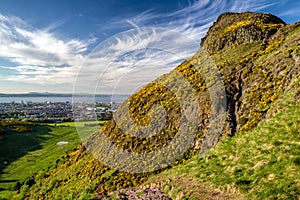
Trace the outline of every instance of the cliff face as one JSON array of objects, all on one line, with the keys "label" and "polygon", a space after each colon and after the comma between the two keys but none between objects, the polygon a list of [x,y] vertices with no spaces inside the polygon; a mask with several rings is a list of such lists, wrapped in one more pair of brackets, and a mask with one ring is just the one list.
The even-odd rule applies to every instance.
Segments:
[{"label": "cliff face", "polygon": [[[207,82],[197,67],[203,65],[208,57],[213,61],[213,67],[219,71],[225,87],[227,103],[225,109],[226,118],[224,127],[219,133],[223,138],[233,135],[237,132],[249,130],[256,126],[260,121],[273,114],[268,113],[274,101],[281,97],[292,82],[299,78],[300,65],[300,23],[287,25],[279,18],[270,14],[248,13],[226,13],[221,15],[209,30],[206,36],[202,39],[200,51],[174,69],[174,71],[159,78],[146,86],[129,98],[128,103],[131,118],[138,124],[145,125],[150,122],[150,111],[152,106],[159,104],[165,108],[167,116],[166,122],[161,131],[147,138],[138,138],[122,132],[114,120],[107,123],[99,133],[94,134],[87,143],[90,147],[97,146],[102,133],[118,147],[137,153],[147,153],[162,148],[174,138],[180,124],[181,108],[172,91],[160,85],[158,81],[171,79],[174,72],[181,74],[188,81],[199,100],[199,125],[193,148],[189,149],[176,163],[180,163],[198,153],[204,138],[208,131],[212,113],[211,104],[212,106],[209,90],[212,85]],[[127,187],[132,187],[145,181],[149,174],[133,174],[116,171],[101,164],[95,159],[88,158],[85,150],[78,150],[68,156],[64,164],[58,167],[57,171],[41,181],[47,183],[54,178],[61,179],[60,173],[66,173],[68,177],[63,176],[63,180],[75,178],[74,173],[78,177],[84,177],[88,174],[89,182],[94,185],[91,191],[101,193]],[[27,192],[32,195],[45,192],[42,187],[34,186]],[[47,193],[48,197],[55,197],[55,192],[51,193],[51,188]],[[66,188],[73,187],[63,183],[58,188]],[[85,166],[81,169],[73,164]],[[83,181],[77,180],[83,185]],[[99,176],[94,176],[95,172]],[[93,171],[92,175],[88,172]]]},{"label": "cliff face", "polygon": [[[300,24],[286,25],[278,18],[272,15],[268,14],[247,13],[235,14],[230,13],[221,15],[216,23],[211,28],[207,35],[202,41],[202,48],[208,49],[212,54],[219,69],[223,75],[223,80],[227,87],[226,87],[228,102],[228,121],[232,126],[231,133],[238,131],[248,130],[254,127],[264,118],[273,102],[282,95],[289,84],[299,76],[299,46],[298,42],[300,37],[297,33]],[[223,20],[226,26],[220,29]],[[211,42],[210,38],[215,38],[215,42]],[[220,33],[223,34],[220,38]]]},{"label": "cliff face", "polygon": [[285,22],[284,22],[279,18],[273,15],[269,14],[264,14],[247,12],[242,14],[236,13],[225,13],[219,16],[217,20],[209,30],[206,36],[202,40],[201,47],[206,48],[209,52],[214,53],[220,50],[222,50],[230,46],[235,45],[247,44],[257,42],[263,42],[269,39],[271,35],[277,32],[279,28],[285,26]]}]

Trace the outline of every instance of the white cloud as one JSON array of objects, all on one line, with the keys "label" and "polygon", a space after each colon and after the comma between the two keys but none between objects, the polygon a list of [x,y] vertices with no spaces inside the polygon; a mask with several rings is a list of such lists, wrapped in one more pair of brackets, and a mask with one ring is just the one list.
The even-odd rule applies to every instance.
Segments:
[{"label": "white cloud", "polygon": [[[11,62],[16,67],[9,67],[19,73],[19,75],[5,77],[4,79],[8,80],[40,84],[49,84],[72,83],[77,70],[84,57],[83,54],[88,48],[88,41],[82,41],[74,39],[66,40],[59,39],[53,34],[45,30],[39,30],[32,27],[24,21],[14,16],[8,16],[0,14],[0,57],[4,58]],[[67,71],[70,74],[66,74]]]}]

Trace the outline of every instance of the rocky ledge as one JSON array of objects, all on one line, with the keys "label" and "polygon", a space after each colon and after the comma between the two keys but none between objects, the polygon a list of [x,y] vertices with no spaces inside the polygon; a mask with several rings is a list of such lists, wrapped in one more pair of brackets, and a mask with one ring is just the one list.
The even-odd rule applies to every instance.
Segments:
[{"label": "rocky ledge", "polygon": [[214,53],[218,51],[233,45],[237,45],[256,42],[263,41],[267,39],[272,35],[278,31],[278,29],[285,25],[285,22],[279,18],[271,14],[247,12],[242,13],[225,13],[219,16],[217,20],[209,30],[206,36],[202,39],[201,44],[201,48],[206,48],[209,52]]},{"label": "rocky ledge", "polygon": [[168,196],[161,191],[161,189],[157,188],[137,189],[132,189],[128,188],[130,189],[124,189],[116,191],[109,194],[105,194],[97,195],[94,199],[94,200],[98,200],[103,199],[103,200],[108,199],[115,199],[134,200],[146,199],[153,200],[171,200]]}]

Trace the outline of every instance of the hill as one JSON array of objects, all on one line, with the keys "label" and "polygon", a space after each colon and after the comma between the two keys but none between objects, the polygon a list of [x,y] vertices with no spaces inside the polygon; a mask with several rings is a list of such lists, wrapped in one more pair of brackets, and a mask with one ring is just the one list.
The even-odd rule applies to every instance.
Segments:
[{"label": "hill", "polygon": [[[127,126],[129,119],[127,114],[121,110],[117,115],[118,122],[112,120],[105,124],[101,130],[91,136],[83,146],[61,158],[60,165],[50,171],[43,171],[36,175],[31,186],[24,184],[16,198],[47,198],[52,199],[93,198],[96,193],[105,194],[125,188],[138,187],[142,184],[160,188],[173,197],[197,199],[247,198],[256,199],[299,199],[299,183],[299,102],[300,23],[288,25],[276,16],[265,14],[247,12],[245,13],[224,13],[216,21],[202,40],[200,50],[169,73],[158,78],[144,87],[128,99],[123,105],[128,110],[133,122],[141,126],[153,123],[150,119],[152,115],[163,113],[167,116],[161,130],[145,138],[135,136],[122,132],[120,127],[124,127],[134,133],[135,126]],[[110,162],[111,157],[100,157],[107,153],[106,143],[103,134],[119,148],[127,150],[135,155],[146,154],[169,147],[169,152],[184,152],[178,159],[169,158],[163,155],[166,160],[153,159],[145,164],[131,158],[113,157],[117,167],[126,170],[138,167],[141,173],[125,172],[108,167],[93,157],[85,147],[93,151],[94,155],[106,163]],[[187,138],[196,138],[186,141],[192,145],[187,149],[180,145],[172,145],[172,140],[182,134]],[[178,90],[188,104],[183,104],[178,96]],[[178,76],[188,82],[175,81]],[[196,113],[200,115],[196,118],[188,118]],[[190,85],[190,89],[186,90],[184,84]],[[193,104],[192,98],[197,99],[197,103]],[[160,107],[164,107],[166,112],[161,112]],[[183,133],[178,134],[183,126]],[[175,93],[173,88],[179,88]],[[218,143],[215,149],[210,150]],[[221,79],[223,84],[218,84]],[[191,133],[196,132],[195,137]]]}]

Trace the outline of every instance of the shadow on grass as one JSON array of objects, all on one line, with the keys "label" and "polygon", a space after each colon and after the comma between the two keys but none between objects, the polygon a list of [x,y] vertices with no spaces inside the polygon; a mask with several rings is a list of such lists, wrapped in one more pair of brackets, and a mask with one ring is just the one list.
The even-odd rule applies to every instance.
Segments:
[{"label": "shadow on grass", "polygon": [[17,182],[19,180],[0,180],[0,183],[8,183]]},{"label": "shadow on grass", "polygon": [[[30,128],[33,130],[29,132],[19,133],[9,132],[4,135],[4,140],[0,140],[0,177],[3,173],[4,168],[14,161],[28,154],[29,152],[37,150],[42,148],[41,143],[42,142],[48,139],[52,134],[50,134],[51,129],[47,126],[37,125],[30,125]],[[1,179],[0,182],[1,184]]]}]

